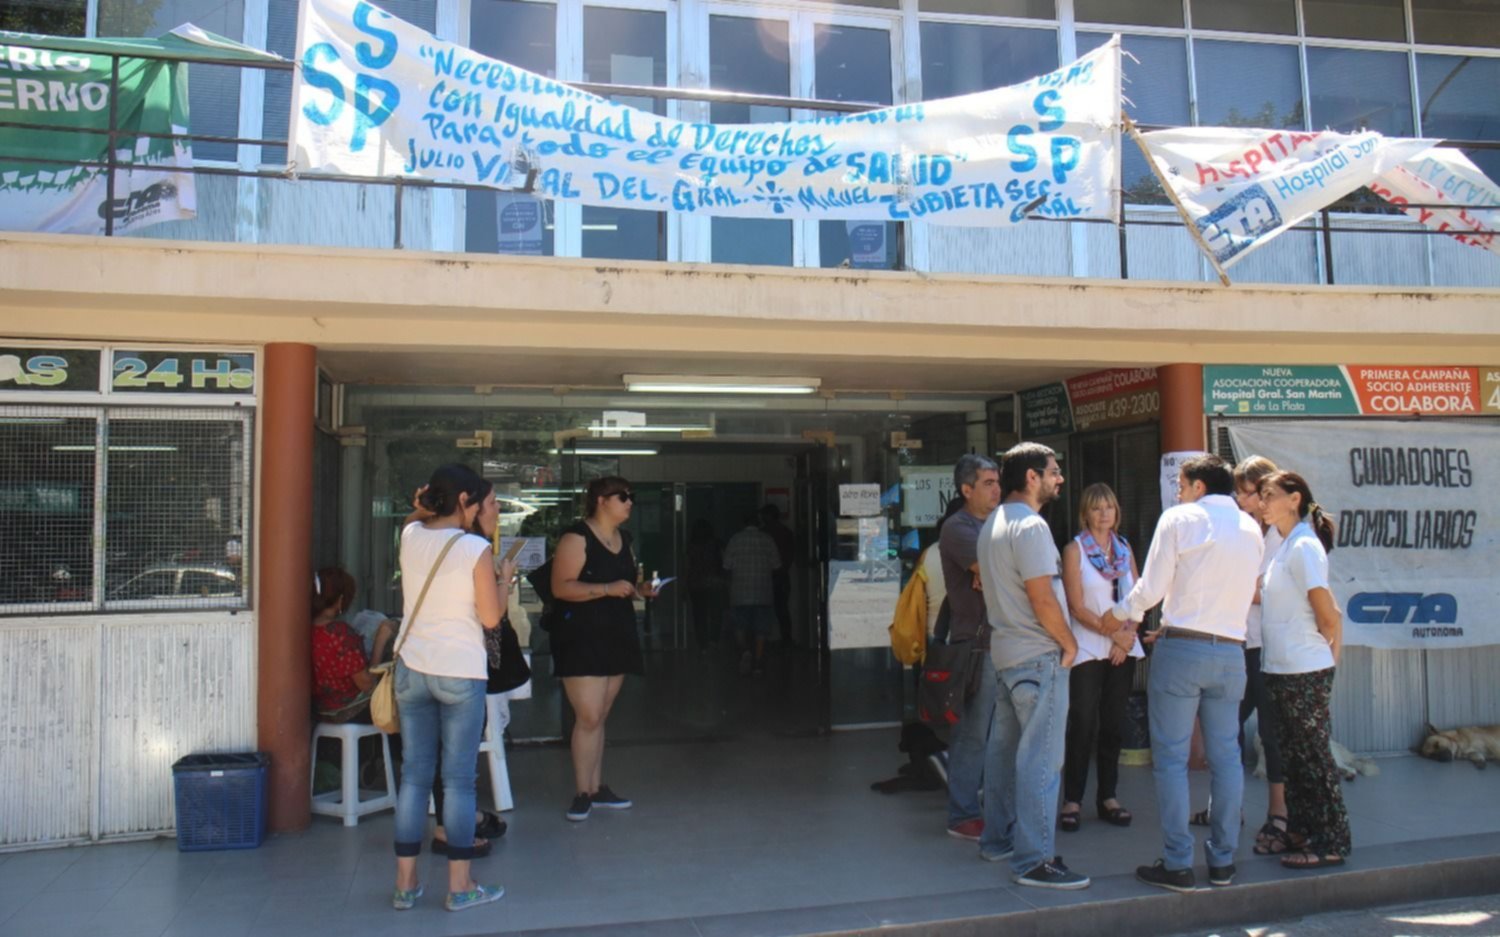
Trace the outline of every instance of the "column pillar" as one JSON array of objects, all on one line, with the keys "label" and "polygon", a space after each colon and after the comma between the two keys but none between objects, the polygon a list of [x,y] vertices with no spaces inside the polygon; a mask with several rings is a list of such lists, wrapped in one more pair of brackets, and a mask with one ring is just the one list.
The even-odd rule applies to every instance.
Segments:
[{"label": "column pillar", "polygon": [[300,343],[272,343],[265,347],[261,414],[261,479],[259,505],[257,727],[259,749],[271,755],[269,786],[269,827],[274,832],[302,830],[310,823],[309,759],[311,678],[311,614],[313,462],[316,348]]},{"label": "column pillar", "polygon": [[1160,416],[1161,452],[1201,451],[1207,449],[1205,416],[1203,406],[1203,370],[1200,364],[1173,364],[1161,366],[1157,369],[1161,399]]}]

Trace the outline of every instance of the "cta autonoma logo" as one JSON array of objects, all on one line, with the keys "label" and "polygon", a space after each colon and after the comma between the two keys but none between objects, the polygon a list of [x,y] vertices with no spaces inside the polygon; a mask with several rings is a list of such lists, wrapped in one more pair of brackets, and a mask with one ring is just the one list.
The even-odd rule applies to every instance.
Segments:
[{"label": "cta autonoma logo", "polygon": [[1361,592],[1352,596],[1347,605],[1347,614],[1351,622],[1362,624],[1456,624],[1458,617],[1458,603],[1456,597],[1449,593]]}]

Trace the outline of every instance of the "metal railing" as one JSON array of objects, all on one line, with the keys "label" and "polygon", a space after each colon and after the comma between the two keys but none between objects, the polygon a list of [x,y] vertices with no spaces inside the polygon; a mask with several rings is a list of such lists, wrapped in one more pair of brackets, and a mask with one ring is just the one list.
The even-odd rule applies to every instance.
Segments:
[{"label": "metal railing", "polygon": [[[1,128],[107,136],[106,158],[100,162],[26,157],[27,163],[103,169],[106,174],[105,236],[114,236],[116,210],[115,184],[120,165],[117,143],[121,137],[194,141],[260,147],[287,148],[288,140],[200,134],[167,134],[120,130],[117,106],[121,58],[129,58],[290,72],[296,67],[292,61],[228,62],[217,59],[133,52],[108,54],[111,64],[108,128],[65,128],[20,121],[0,121]],[[523,188],[508,191],[478,184],[400,177],[377,177],[317,172],[293,176],[290,169],[246,169],[236,167],[195,165],[188,167],[173,167],[173,171],[209,176],[387,186],[393,188],[392,249],[402,250],[403,196],[407,189],[496,193],[504,191],[532,194],[536,173],[532,169]],[[581,82],[567,84],[603,97],[636,97],[687,102],[781,107],[796,111],[859,113],[890,106],[879,103],[813,99],[714,90]],[[1388,226],[1362,224],[1354,228],[1334,223],[1334,213],[1358,214],[1377,218],[1406,219],[1400,210],[1382,201],[1360,196],[1361,189],[1320,210],[1316,221],[1308,220],[1288,229],[1321,236],[1323,285],[1335,284],[1332,234],[1392,234],[1447,238],[1466,232],[1439,232],[1410,222]],[[1182,227],[1185,223],[1176,213],[1160,219],[1127,218],[1125,209],[1136,207],[1171,207],[1164,194],[1160,201],[1122,202],[1121,219],[1059,219],[1029,214],[1042,200],[1026,208],[1028,222],[1109,225],[1117,228],[1119,279],[1129,279],[1128,227]],[[1411,203],[1405,208],[1495,211],[1497,206],[1448,203]],[[1471,149],[1500,151],[1500,141],[1444,140],[1441,145]],[[1173,129],[1167,125],[1137,124],[1140,131]],[[897,241],[897,269],[901,269],[902,242]],[[91,48],[74,50],[96,56],[105,54]],[[897,225],[903,242],[907,223]],[[18,158],[0,151],[0,161]]]}]

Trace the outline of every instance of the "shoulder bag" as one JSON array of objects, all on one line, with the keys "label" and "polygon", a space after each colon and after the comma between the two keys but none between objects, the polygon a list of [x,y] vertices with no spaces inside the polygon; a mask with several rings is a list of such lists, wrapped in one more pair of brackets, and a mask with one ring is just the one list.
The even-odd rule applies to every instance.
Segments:
[{"label": "shoulder bag", "polygon": [[400,722],[397,704],[394,672],[402,647],[411,631],[416,625],[418,614],[437,571],[451,549],[465,534],[460,530],[444,546],[428,575],[412,611],[403,628],[390,660],[369,669],[380,676],[370,698],[370,711],[373,724],[385,734],[395,734],[400,732]]}]

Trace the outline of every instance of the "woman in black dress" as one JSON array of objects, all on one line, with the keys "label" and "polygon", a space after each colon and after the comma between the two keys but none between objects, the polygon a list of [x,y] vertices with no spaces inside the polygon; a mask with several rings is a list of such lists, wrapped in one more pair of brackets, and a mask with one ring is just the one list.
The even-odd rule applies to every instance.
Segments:
[{"label": "woman in black dress", "polygon": [[558,615],[551,631],[553,663],[575,715],[571,744],[576,794],[565,816],[572,821],[586,820],[593,808],[626,809],[633,805],[601,782],[606,720],[627,673],[642,673],[642,658],[636,626],[634,599],[653,595],[647,586],[637,584],[637,569],[628,533],[621,529],[630,517],[634,496],[625,478],[610,476],[593,480],[585,492],[585,518],[562,535],[553,558],[552,587]]}]

